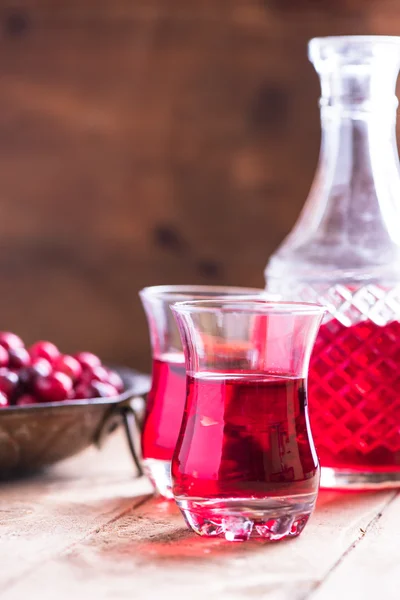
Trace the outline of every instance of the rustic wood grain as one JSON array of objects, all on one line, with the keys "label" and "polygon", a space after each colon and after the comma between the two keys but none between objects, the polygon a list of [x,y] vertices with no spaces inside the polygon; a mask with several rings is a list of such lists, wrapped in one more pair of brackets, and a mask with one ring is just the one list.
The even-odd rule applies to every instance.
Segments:
[{"label": "rustic wood grain", "polygon": [[274,600],[314,600],[347,597],[346,590],[352,590],[352,598],[375,599],[379,589],[389,589],[389,583],[379,588],[383,575],[392,583],[398,583],[397,565],[399,556],[397,540],[399,496],[395,491],[362,494],[325,491],[320,493],[317,509],[302,535],[294,540],[278,543],[253,542],[233,544],[220,539],[200,539],[187,529],[175,505],[149,496],[150,487],[145,479],[132,480],[133,469],[121,434],[115,434],[101,453],[91,450],[58,466],[44,476],[3,486],[0,491],[0,593],[3,600],[16,600],[26,596],[33,597],[67,599],[71,598],[122,599],[134,597],[138,599],[189,597],[193,599],[267,598]]},{"label": "rustic wood grain", "polygon": [[84,347],[99,353],[104,359],[146,368],[149,360],[147,328],[137,295],[138,288],[153,283],[215,283],[263,285],[263,270],[268,257],[294,223],[307,194],[315,167],[319,146],[318,80],[306,58],[306,42],[311,36],[345,33],[398,33],[400,6],[389,0],[298,0],[223,0],[219,1],[157,0],[1,0],[0,5],[0,293],[0,328],[15,329],[30,341],[36,338],[52,338],[68,352]]},{"label": "rustic wood grain", "polygon": [[309,600],[335,600],[339,598],[365,599],[370,598],[383,598],[387,600],[395,600],[399,599],[400,579],[400,548],[399,543],[400,521],[400,496],[398,492],[386,506],[384,511],[378,512],[365,531],[360,541],[344,560],[340,561],[337,567],[312,596]]},{"label": "rustic wood grain", "polygon": [[45,475],[8,483],[2,483],[0,487],[0,555],[3,566],[0,578],[0,595],[3,590],[13,586],[78,540],[86,537],[107,523],[129,511],[132,507],[142,503],[152,489],[146,479],[133,479],[135,470],[126,447],[126,441],[121,434],[110,439],[101,455],[93,448],[79,456],[49,470]]}]

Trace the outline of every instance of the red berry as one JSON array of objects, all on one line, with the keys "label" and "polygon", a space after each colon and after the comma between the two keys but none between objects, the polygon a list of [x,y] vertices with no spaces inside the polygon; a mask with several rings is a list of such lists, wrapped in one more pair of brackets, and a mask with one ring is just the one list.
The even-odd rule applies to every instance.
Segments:
[{"label": "red berry", "polygon": [[95,397],[95,393],[90,383],[89,384],[85,383],[79,383],[75,389],[73,395],[74,399],[80,400],[89,399]]},{"label": "red berry", "polygon": [[30,364],[31,360],[30,356],[28,352],[25,348],[19,347],[21,348],[10,348],[8,352],[9,356],[9,368],[17,370]]},{"label": "red berry", "polygon": [[16,405],[21,406],[25,406],[30,405],[38,403],[37,402],[36,398],[32,395],[28,394],[24,394],[17,399],[16,404]]},{"label": "red berry", "polygon": [[0,408],[9,406],[9,401],[6,395],[2,392],[0,392]]},{"label": "red berry", "polygon": [[115,387],[110,384],[97,381],[93,381],[91,385],[94,392],[94,397],[100,398],[105,397],[113,397],[118,396],[118,392]]},{"label": "red berry", "polygon": [[9,358],[7,350],[2,346],[0,346],[0,367],[7,367],[9,362]]},{"label": "red berry", "polygon": [[67,399],[70,395],[73,386],[72,381],[65,373],[56,372],[46,377],[38,377],[35,382],[35,390],[41,400],[48,402],[55,402]]},{"label": "red berry", "polygon": [[32,359],[40,358],[44,358],[52,364],[56,360],[60,353],[57,347],[53,343],[46,341],[39,341],[30,346],[29,353]]},{"label": "red berry", "polygon": [[120,394],[124,389],[124,384],[121,378],[118,373],[109,369],[108,372],[108,383],[110,383]]},{"label": "red berry", "polygon": [[10,398],[16,389],[19,381],[18,375],[14,372],[8,369],[3,367],[4,368],[0,368],[0,392]]},{"label": "red berry", "polygon": [[33,367],[24,367],[18,371],[19,385],[19,387],[24,389],[26,388],[30,388],[32,384],[35,377],[35,374],[32,368]]},{"label": "red berry", "polygon": [[92,381],[96,381],[108,383],[109,375],[108,370],[104,367],[100,365],[87,370],[84,375],[87,380]]},{"label": "red berry", "polygon": [[19,348],[24,347],[24,344],[21,338],[15,334],[10,332],[0,332],[0,345],[4,347],[4,348],[8,350],[12,348]]},{"label": "red berry", "polygon": [[56,371],[64,373],[69,376],[72,380],[76,381],[81,376],[82,372],[82,368],[79,362],[73,357],[69,355],[61,355],[54,361],[54,368]]},{"label": "red berry", "polygon": [[45,377],[49,375],[52,371],[50,363],[45,359],[36,359],[31,366],[21,368],[18,372],[19,381],[21,392],[28,391],[30,392],[34,386],[35,380],[39,377]]},{"label": "red berry", "polygon": [[37,358],[33,360],[32,361],[31,366],[32,372],[33,370],[34,375],[41,376],[46,376],[50,374],[52,370],[52,367],[50,363],[47,359],[43,358]]},{"label": "red berry", "polygon": [[89,352],[78,352],[74,357],[80,364],[83,370],[89,369],[93,369],[93,368],[101,365],[100,358],[95,355]]}]

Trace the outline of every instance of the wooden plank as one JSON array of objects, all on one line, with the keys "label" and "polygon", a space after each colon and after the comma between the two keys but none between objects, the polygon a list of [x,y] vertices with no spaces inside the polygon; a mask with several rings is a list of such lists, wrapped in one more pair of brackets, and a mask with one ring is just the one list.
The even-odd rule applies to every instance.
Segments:
[{"label": "wooden plank", "polygon": [[2,566],[0,573],[0,591],[23,578],[25,573],[35,569],[79,539],[83,538],[143,502],[152,490],[146,479],[134,479],[134,468],[127,450],[126,441],[121,434],[115,434],[109,441],[101,454],[94,448],[53,468],[46,475],[2,484],[0,496],[0,559]]},{"label": "wooden plank", "polygon": [[399,542],[400,528],[400,492],[398,492],[391,502],[377,514],[354,547],[332,571],[315,593],[309,595],[309,600],[336,600],[340,598],[350,598],[354,600],[382,598],[386,600],[398,600],[400,587],[400,546]]},{"label": "wooden plank", "polygon": [[[119,473],[117,464],[120,456],[124,460],[120,445],[109,446],[95,466],[89,477],[84,476],[84,462],[66,465],[69,474],[78,467],[81,473],[71,489],[67,478],[61,486],[55,481],[45,483],[47,492],[38,494],[35,506],[44,500],[45,507],[36,527],[34,519],[23,515],[16,543],[7,547],[10,559],[1,576],[4,600],[18,600],[29,590],[31,595],[37,591],[44,598],[51,598],[56,588],[58,600],[89,596],[97,599],[152,598],[161,594],[165,598],[181,597],[186,593],[193,600],[255,597],[282,600],[301,600],[320,583],[345,553],[363,536],[363,532],[394,496],[395,492],[348,494],[325,491],[320,494],[317,510],[300,538],[276,544],[253,542],[235,545],[220,539],[202,539],[189,532],[174,504],[154,499],[145,503],[130,500],[130,494],[143,489],[141,482],[132,483],[127,477],[128,470]],[[6,575],[18,555],[23,558],[27,568],[14,571],[13,579]],[[41,549],[38,557],[35,549],[35,541]],[[8,538],[14,526],[8,524]],[[92,455],[84,460],[91,461],[96,457]]]},{"label": "wooden plank", "polygon": [[[360,527],[365,526],[382,504],[369,500],[353,503],[351,514],[340,501],[336,518],[330,510],[324,517],[324,510],[318,514],[323,520],[322,526],[311,523],[304,536],[292,542],[272,545],[251,544],[231,545],[219,540],[211,541],[196,538],[188,532],[172,505],[151,503],[134,512],[126,514],[80,544],[74,545],[58,557],[32,572],[8,591],[3,598],[15,600],[26,590],[43,589],[43,581],[49,593],[57,586],[59,599],[70,598],[72,594],[92,595],[98,598],[124,598],[133,593],[137,599],[154,597],[155,590],[161,589],[165,598],[187,593],[195,600],[208,596],[212,598],[244,598],[253,597],[293,600],[304,598],[306,594],[325,573],[360,533]],[[339,513],[348,526],[338,526]]]}]

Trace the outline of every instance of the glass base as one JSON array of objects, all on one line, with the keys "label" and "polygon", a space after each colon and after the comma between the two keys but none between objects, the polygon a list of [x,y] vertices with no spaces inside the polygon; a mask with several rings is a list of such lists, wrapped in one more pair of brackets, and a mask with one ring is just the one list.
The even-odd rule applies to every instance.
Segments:
[{"label": "glass base", "polygon": [[155,459],[144,459],[142,462],[145,475],[149,478],[158,493],[166,499],[173,499],[171,476],[171,462]]},{"label": "glass base", "polygon": [[316,494],[308,494],[291,498],[285,497],[263,498],[259,499],[249,498],[216,499],[208,500],[199,498],[177,497],[175,499],[189,527],[200,536],[224,536],[227,541],[245,541],[251,538],[261,538],[272,541],[277,541],[287,537],[297,537],[304,528],[314,508]]},{"label": "glass base", "polygon": [[336,469],[325,467],[321,467],[321,475],[320,488],[334,489],[365,490],[396,488],[400,487],[400,471],[373,472],[373,471],[366,472],[353,470]]}]

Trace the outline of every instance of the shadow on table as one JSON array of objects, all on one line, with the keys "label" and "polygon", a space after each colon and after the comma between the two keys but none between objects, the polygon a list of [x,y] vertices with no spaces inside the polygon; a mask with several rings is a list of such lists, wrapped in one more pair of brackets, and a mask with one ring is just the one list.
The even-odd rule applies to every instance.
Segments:
[{"label": "shadow on table", "polygon": [[[85,549],[84,556],[89,556],[92,551],[106,568],[120,566],[123,572],[134,564],[144,566],[157,563],[174,566],[191,562],[210,564],[215,558],[218,562],[234,557],[240,560],[260,552],[268,553],[268,548],[275,554],[281,552],[283,557],[290,546],[300,544],[297,553],[302,553],[301,546],[314,536],[320,525],[329,523],[335,514],[346,514],[350,506],[356,503],[362,507],[387,492],[345,493],[334,491],[320,491],[317,507],[310,523],[300,537],[274,542],[258,539],[242,543],[227,542],[223,537],[204,538],[198,536],[188,529],[178,508],[174,502],[146,495],[117,497],[111,491],[110,495],[99,501],[95,493],[92,498],[75,495],[73,505],[69,500],[63,502],[64,494],[60,496],[56,504],[58,515],[72,514],[78,507],[81,516],[92,521],[94,515],[108,515],[101,526],[94,529],[86,536],[83,545]],[[68,560],[78,561],[83,548],[76,555],[72,550],[68,555]],[[312,535],[308,539],[307,532]]]},{"label": "shadow on table", "polygon": [[[243,555],[256,552],[267,547],[279,546],[296,543],[296,538],[288,539],[277,542],[256,539],[243,543],[228,543],[223,537],[207,538],[202,538],[196,535],[188,529],[175,503],[152,498],[145,506],[142,518],[148,520],[149,526],[146,531],[142,531],[140,537],[134,545],[138,548],[142,558],[146,556],[153,561],[158,560],[175,562],[197,560],[218,556]],[[362,501],[386,493],[382,491],[356,492],[343,492],[331,490],[321,490],[319,496],[314,518],[321,516],[324,512],[334,510],[339,512],[358,500]]]},{"label": "shadow on table", "polygon": [[[86,539],[84,546],[102,557],[106,564],[125,564],[133,559],[143,565],[160,561],[164,564],[175,564],[196,561],[208,561],[211,557],[238,556],[243,556],[261,549],[266,546],[267,542],[260,540],[254,540],[241,544],[228,543],[224,538],[201,538],[188,529],[178,508],[174,502],[160,499],[156,497],[143,497],[142,502],[125,511],[118,519],[114,519],[91,536]],[[280,544],[290,543],[285,541]]]},{"label": "shadow on table", "polygon": [[[152,562],[156,560],[178,562],[205,560],[212,557],[219,556],[243,555],[258,551],[262,548],[276,544],[264,540],[256,539],[243,543],[229,543],[222,537],[200,537],[195,534],[187,527],[177,506],[173,501],[167,501],[154,497],[145,505],[138,518],[148,521],[148,526],[144,531],[142,527],[139,539],[132,539],[132,551],[139,552],[142,558],[148,557]],[[278,544],[290,544],[293,540],[287,539]],[[126,554],[126,547],[123,553]],[[118,553],[118,548],[114,548]]]}]

